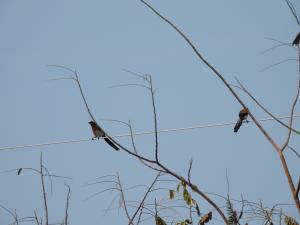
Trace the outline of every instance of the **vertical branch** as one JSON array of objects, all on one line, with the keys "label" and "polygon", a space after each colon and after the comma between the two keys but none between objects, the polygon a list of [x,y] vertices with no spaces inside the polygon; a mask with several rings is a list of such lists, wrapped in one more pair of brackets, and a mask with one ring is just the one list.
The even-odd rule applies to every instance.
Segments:
[{"label": "vertical branch", "polygon": [[34,218],[37,225],[40,225],[37,215],[36,211],[34,209]]},{"label": "vertical branch", "polygon": [[190,204],[189,209],[189,215],[191,224],[193,224],[192,210],[192,206]]},{"label": "vertical branch", "polygon": [[300,176],[299,178],[297,188],[295,191],[295,197],[299,198],[300,184]]},{"label": "vertical branch", "polygon": [[191,177],[190,179],[192,165],[193,164],[193,160],[192,158],[189,162],[188,176],[188,181],[191,185]]},{"label": "vertical branch", "polygon": [[300,49],[298,45],[298,76],[297,91],[294,100],[292,104],[290,115],[289,122],[289,128],[287,137],[285,142],[283,146],[281,151],[285,151],[284,150],[287,146],[290,140],[291,134],[291,130],[293,123],[293,117],[295,108],[298,101],[299,96],[300,92]]},{"label": "vertical branch", "polygon": [[133,225],[133,223],[131,221],[129,213],[127,207],[124,194],[120,179],[119,174],[117,174],[118,184],[120,188],[120,190],[122,201],[124,205],[124,209],[127,217],[129,221],[129,225]]},{"label": "vertical branch", "polygon": [[155,217],[156,225],[158,225],[157,220],[158,222],[158,215],[157,206],[156,197],[155,200]]},{"label": "vertical branch", "polygon": [[154,93],[152,79],[151,75],[149,76],[150,82],[150,87],[152,103],[153,113],[154,119],[155,135],[155,158],[157,163],[159,162],[158,155],[158,136],[157,129],[158,131],[157,124],[157,117],[155,103],[154,97]]},{"label": "vertical branch", "polygon": [[40,176],[42,188],[43,198],[44,203],[45,217],[45,225],[49,225],[48,216],[48,211],[47,200],[45,187],[44,182],[43,166],[42,161],[42,153],[41,151],[40,158]]},{"label": "vertical branch", "polygon": [[19,221],[17,211],[15,210],[14,212],[16,225],[19,225]]},{"label": "vertical branch", "polygon": [[295,185],[294,187],[293,181],[288,168],[285,158],[282,151],[278,151],[279,156],[285,173],[288,181],[288,183],[290,187],[292,195],[293,198],[299,213],[300,213],[300,204],[298,196],[295,196],[295,191],[296,193]]},{"label": "vertical branch", "polygon": [[66,205],[65,214],[64,225],[68,225],[68,216],[69,204],[71,193],[71,191],[70,186],[66,185],[68,188],[68,190],[66,200]]}]

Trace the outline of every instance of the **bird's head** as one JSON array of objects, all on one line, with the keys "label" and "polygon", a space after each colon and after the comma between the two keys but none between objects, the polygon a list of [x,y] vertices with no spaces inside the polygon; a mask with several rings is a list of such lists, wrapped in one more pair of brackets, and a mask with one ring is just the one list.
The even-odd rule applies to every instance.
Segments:
[{"label": "bird's head", "polygon": [[91,125],[95,125],[96,123],[94,121],[90,121],[89,124]]}]

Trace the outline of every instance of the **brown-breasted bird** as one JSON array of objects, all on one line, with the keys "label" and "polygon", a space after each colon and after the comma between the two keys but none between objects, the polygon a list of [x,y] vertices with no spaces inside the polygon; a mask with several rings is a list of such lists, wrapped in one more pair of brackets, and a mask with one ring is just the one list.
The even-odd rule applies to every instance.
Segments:
[{"label": "brown-breasted bird", "polygon": [[91,126],[93,133],[95,137],[93,138],[97,138],[99,139],[101,137],[113,148],[118,151],[120,149],[110,140],[110,136],[109,138],[108,136],[100,126],[94,121],[90,121],[89,123]]},{"label": "brown-breasted bird", "polygon": [[247,119],[249,113],[249,109],[247,108],[242,109],[239,113],[239,119],[236,124],[234,128],[234,132],[238,132],[238,131],[240,128],[243,122],[243,121]]},{"label": "brown-breasted bird", "polygon": [[296,37],[292,43],[292,46],[296,45],[296,46],[300,44],[300,32],[299,32]]}]

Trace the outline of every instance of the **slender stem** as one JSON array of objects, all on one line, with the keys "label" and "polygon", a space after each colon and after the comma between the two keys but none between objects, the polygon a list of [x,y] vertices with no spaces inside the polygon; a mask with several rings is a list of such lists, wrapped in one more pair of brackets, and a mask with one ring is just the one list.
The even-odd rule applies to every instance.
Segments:
[{"label": "slender stem", "polygon": [[66,205],[65,214],[65,218],[64,222],[65,224],[63,225],[68,225],[68,215],[69,205],[71,193],[71,188],[67,185],[65,185],[69,188],[68,189],[66,200]]},{"label": "slender stem", "polygon": [[[136,155],[139,155],[136,148],[134,138],[133,132],[130,120],[129,123],[130,124],[128,124],[130,132],[131,141],[132,143],[133,149]],[[141,163],[147,167],[156,171],[163,172],[165,171],[159,170],[161,169],[155,168],[155,167],[148,164],[140,158],[137,159],[141,162]]]},{"label": "slender stem", "polygon": [[158,159],[158,134],[157,130],[158,132],[157,123],[157,118],[155,102],[154,97],[154,93],[152,79],[151,75],[149,76],[150,78],[150,86],[151,94],[152,104],[154,120],[155,136],[155,158],[157,163],[159,162]]},{"label": "slender stem", "polygon": [[[297,91],[294,100],[292,104],[290,115],[291,117],[289,119],[289,127],[291,128],[293,124],[293,117],[295,108],[298,101],[299,96],[300,92],[300,50],[298,45],[298,76]],[[288,145],[290,140],[291,134],[291,129],[289,129],[288,132],[288,134],[285,142],[282,148],[282,152]]]},{"label": "slender stem", "polygon": [[144,204],[145,201],[152,188],[156,182],[160,175],[160,172],[159,172],[152,183],[149,187],[142,199],[137,209],[130,220],[128,224],[132,224],[132,223],[135,218],[137,214],[140,210]]},{"label": "slender stem", "polygon": [[79,81],[79,78],[77,73],[75,70],[75,74],[76,78],[75,80],[78,85],[78,86],[80,90],[81,95],[83,99],[87,110],[92,120],[95,121],[95,120],[91,112],[86,100],[84,95],[83,92],[81,85]]},{"label": "slender stem", "polygon": [[288,179],[288,183],[290,187],[292,195],[293,198],[299,213],[300,213],[300,204],[298,196],[295,195],[296,191],[295,187],[293,183],[292,178],[289,171],[285,158],[282,151],[279,151],[278,153],[284,170],[287,178]]},{"label": "slender stem", "polygon": [[44,182],[43,166],[42,161],[42,152],[40,155],[40,176],[42,188],[43,198],[44,203],[45,215],[45,225],[49,225],[48,216],[48,211],[47,200],[45,187]]},{"label": "slender stem", "polygon": [[299,197],[300,185],[300,176],[299,178],[297,188],[295,192],[295,197],[298,198]]},{"label": "slender stem", "polygon": [[124,209],[127,217],[130,222],[127,224],[131,225],[134,225],[131,221],[130,217],[126,203],[124,194],[120,179],[119,175],[117,174],[118,183],[120,190],[122,201],[124,205]]},{"label": "slender stem", "polygon": [[189,162],[188,176],[188,182],[191,183],[191,177],[190,179],[191,174],[191,170],[193,162],[192,158]]}]

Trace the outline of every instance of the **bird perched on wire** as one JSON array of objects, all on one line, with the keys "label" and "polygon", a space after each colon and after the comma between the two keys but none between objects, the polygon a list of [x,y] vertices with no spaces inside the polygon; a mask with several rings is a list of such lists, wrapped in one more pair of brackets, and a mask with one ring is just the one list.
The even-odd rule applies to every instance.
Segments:
[{"label": "bird perched on wire", "polygon": [[299,45],[300,41],[300,32],[299,32],[296,37],[292,43],[292,46],[297,45],[295,46]]},{"label": "bird perched on wire", "polygon": [[119,149],[111,140],[110,138],[98,124],[94,121],[90,121],[89,123],[91,126],[93,133],[95,137],[93,138],[97,138],[99,139],[101,137],[113,148],[118,151]]},{"label": "bird perched on wire", "polygon": [[249,113],[249,109],[247,108],[242,109],[239,113],[239,119],[236,124],[234,128],[234,132],[238,132],[238,131],[240,128],[243,122],[243,121],[247,119]]}]

